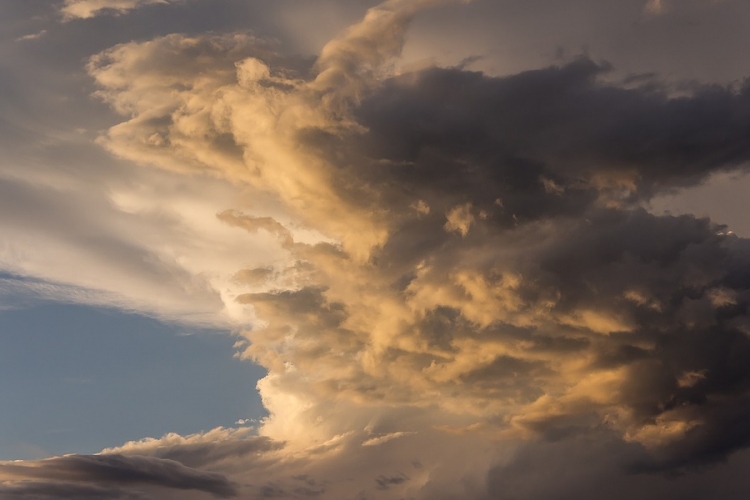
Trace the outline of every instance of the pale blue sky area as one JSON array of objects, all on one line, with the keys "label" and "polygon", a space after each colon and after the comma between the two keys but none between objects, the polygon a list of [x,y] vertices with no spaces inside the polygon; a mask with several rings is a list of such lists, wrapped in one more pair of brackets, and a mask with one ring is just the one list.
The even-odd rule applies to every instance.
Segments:
[{"label": "pale blue sky area", "polygon": [[263,417],[264,411],[254,385],[265,372],[254,364],[233,358],[233,338],[225,332],[195,330],[181,326],[167,325],[148,318],[115,310],[62,304],[42,304],[31,308],[0,311],[0,459],[37,458],[66,453],[94,453],[105,447],[148,436],[157,437],[169,432],[187,434],[222,426],[229,426],[239,419]]}]

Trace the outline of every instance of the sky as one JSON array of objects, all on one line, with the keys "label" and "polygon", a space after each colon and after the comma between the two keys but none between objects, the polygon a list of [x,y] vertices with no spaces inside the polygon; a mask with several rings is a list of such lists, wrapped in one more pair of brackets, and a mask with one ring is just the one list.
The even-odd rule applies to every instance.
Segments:
[{"label": "sky", "polygon": [[750,46],[750,2],[731,0],[0,0],[0,499],[258,499],[443,500],[746,499],[750,448],[750,173],[750,63],[742,47]]}]

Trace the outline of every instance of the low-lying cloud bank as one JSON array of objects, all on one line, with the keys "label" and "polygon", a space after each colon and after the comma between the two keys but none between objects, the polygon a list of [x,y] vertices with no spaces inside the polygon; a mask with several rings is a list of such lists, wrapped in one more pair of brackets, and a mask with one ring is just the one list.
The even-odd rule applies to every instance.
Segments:
[{"label": "low-lying cloud bank", "polygon": [[[315,62],[280,54],[273,45],[246,34],[166,37],[120,45],[93,57],[87,66],[102,99],[125,118],[100,138],[100,144],[122,158],[195,177],[218,176],[274,204],[252,208],[229,205],[216,216],[228,226],[275,237],[285,257],[269,267],[237,269],[234,280],[246,289],[235,302],[253,306],[258,326],[242,334],[241,355],[269,369],[258,387],[270,414],[253,437],[221,429],[202,435],[130,443],[96,457],[69,457],[2,468],[31,481],[4,487],[18,496],[18,487],[39,488],[43,476],[56,488],[83,462],[90,481],[128,486],[108,473],[111,463],[166,467],[167,477],[141,471],[137,481],[246,498],[599,498],[597,484],[611,487],[613,498],[705,498],[706,487],[728,476],[723,498],[740,498],[749,493],[732,473],[746,463],[750,431],[750,243],[711,221],[690,216],[655,216],[642,208],[654,195],[701,182],[713,173],[744,168],[750,158],[750,85],[701,87],[678,94],[655,78],[608,82],[608,66],[583,58],[558,66],[498,78],[457,68],[433,68],[400,74],[393,71],[410,19],[420,10],[441,2],[391,0],[369,11],[365,19],[328,44]],[[727,460],[730,465],[697,473],[694,469]],[[660,473],[678,474],[694,472],[668,483]],[[532,480],[543,468],[547,483]],[[579,483],[564,478],[577,471]]]},{"label": "low-lying cloud bank", "polygon": [[3,497],[30,497],[77,498],[89,496],[107,498],[118,498],[125,495],[123,489],[131,485],[151,485],[182,490],[195,490],[207,492],[219,498],[228,498],[237,496],[236,487],[221,474],[203,472],[187,467],[176,461],[142,456],[109,455],[71,455],[34,462],[15,463],[11,462],[0,463],[0,476],[4,481],[0,488]]}]

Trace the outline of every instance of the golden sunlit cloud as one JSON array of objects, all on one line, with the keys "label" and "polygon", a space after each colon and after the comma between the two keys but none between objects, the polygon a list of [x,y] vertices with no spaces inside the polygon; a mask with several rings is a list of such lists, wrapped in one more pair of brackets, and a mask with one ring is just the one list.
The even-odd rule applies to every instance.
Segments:
[{"label": "golden sunlit cloud", "polygon": [[[117,45],[90,57],[86,69],[97,85],[96,98],[110,106],[121,120],[96,139],[105,150],[158,178],[183,182],[192,189],[112,189],[107,197],[121,213],[169,220],[173,238],[143,234],[143,247],[164,259],[185,280],[166,280],[170,287],[200,288],[212,303],[200,316],[236,328],[238,356],[268,370],[257,386],[269,415],[259,425],[129,442],[92,456],[0,466],[8,491],[43,475],[77,489],[86,481],[185,489],[189,494],[249,498],[491,498],[516,458],[541,443],[592,439],[613,448],[646,471],[669,470],[720,459],[748,444],[742,422],[750,413],[748,311],[750,296],[748,243],[705,218],[652,215],[642,207],[656,194],[702,181],[716,171],[743,167],[750,158],[746,137],[750,116],[750,88],[696,88],[689,96],[675,97],[659,85],[623,85],[606,79],[610,67],[582,57],[561,65],[497,78],[458,67],[396,71],[409,25],[420,12],[454,1],[390,0],[370,9],[363,19],[326,44],[315,61],[286,54],[279,44],[247,33],[175,34]],[[151,2],[68,1],[62,11],[69,17],[89,18],[105,8],[123,11]],[[153,307],[172,319],[202,299],[193,298]],[[107,287],[58,273],[57,281],[105,291]],[[151,281],[125,282],[130,298]],[[646,13],[661,14],[663,2],[650,1]],[[123,472],[114,479],[106,472],[116,466]]]}]

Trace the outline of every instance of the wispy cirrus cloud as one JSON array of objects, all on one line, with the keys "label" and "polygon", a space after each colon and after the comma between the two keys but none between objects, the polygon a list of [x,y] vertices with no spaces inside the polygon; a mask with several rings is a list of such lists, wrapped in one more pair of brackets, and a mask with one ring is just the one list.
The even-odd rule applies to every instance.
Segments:
[{"label": "wispy cirrus cloud", "polygon": [[121,14],[146,5],[176,3],[182,0],[66,0],[60,10],[65,19],[87,19],[100,15],[110,13]]},{"label": "wispy cirrus cloud", "polygon": [[18,42],[22,42],[40,39],[42,37],[47,33],[46,30],[41,30],[41,31],[34,33],[29,34],[16,38],[17,43]]}]

